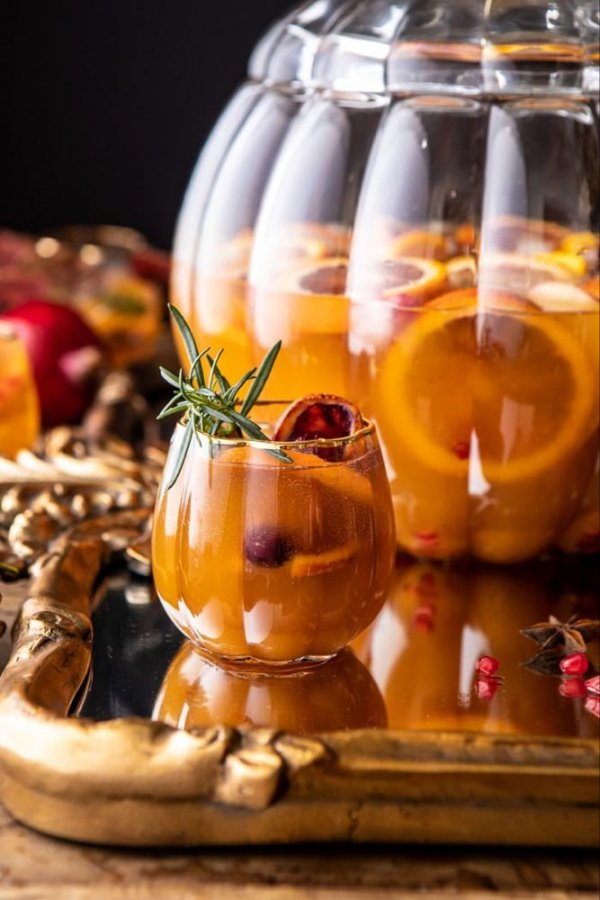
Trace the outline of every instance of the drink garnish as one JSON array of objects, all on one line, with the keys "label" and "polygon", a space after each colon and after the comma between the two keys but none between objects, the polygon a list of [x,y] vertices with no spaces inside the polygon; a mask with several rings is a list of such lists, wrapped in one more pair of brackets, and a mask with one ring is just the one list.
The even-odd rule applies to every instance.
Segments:
[{"label": "drink garnish", "polygon": [[[274,439],[278,441],[299,441],[310,442],[322,440],[330,441],[351,436],[365,426],[365,422],[358,408],[344,398],[327,394],[313,394],[297,400],[288,407],[275,425]],[[343,448],[327,446],[313,446],[309,451],[325,459],[333,461],[343,456]]]},{"label": "drink garnish", "polygon": [[[190,367],[188,376],[181,370],[176,374],[160,366],[161,377],[174,389],[174,395],[156,417],[162,419],[172,415],[182,416],[185,422],[185,430],[167,490],[175,484],[180,473],[194,434],[200,443],[202,434],[220,438],[242,438],[257,441],[270,441],[268,437],[257,424],[249,418],[249,413],[257,402],[266,384],[281,347],[281,341],[277,342],[267,353],[259,367],[255,367],[246,372],[233,386],[226,377],[219,365],[223,351],[218,351],[212,358],[209,347],[199,351],[190,327],[182,314],[173,305],[168,306],[179,331],[189,360]],[[284,463],[291,463],[291,459],[285,452],[277,448],[269,447],[264,449]]]}]

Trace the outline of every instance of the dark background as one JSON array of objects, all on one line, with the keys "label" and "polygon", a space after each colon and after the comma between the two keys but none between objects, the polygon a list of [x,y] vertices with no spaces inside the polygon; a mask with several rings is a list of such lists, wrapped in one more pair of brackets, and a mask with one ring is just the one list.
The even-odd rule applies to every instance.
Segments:
[{"label": "dark background", "polygon": [[290,9],[289,0],[71,0],[48,3],[15,2],[2,29],[2,103],[0,109],[0,226],[36,231],[68,224],[111,223],[139,228],[154,244],[169,248],[177,212],[196,157],[217,116],[243,77],[252,47],[272,21]]}]

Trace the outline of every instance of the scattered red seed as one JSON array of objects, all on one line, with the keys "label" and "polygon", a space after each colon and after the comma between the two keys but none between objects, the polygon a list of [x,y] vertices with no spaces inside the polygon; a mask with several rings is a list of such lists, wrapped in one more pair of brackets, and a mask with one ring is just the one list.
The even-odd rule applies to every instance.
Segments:
[{"label": "scattered red seed", "polygon": [[580,677],[565,678],[559,686],[559,694],[564,697],[569,698],[579,698],[587,695],[585,683]]},{"label": "scattered red seed", "polygon": [[470,454],[470,441],[458,441],[453,444],[451,448],[452,452],[456,455],[458,459],[465,460],[469,458]]},{"label": "scattered red seed", "polygon": [[561,660],[559,665],[562,672],[567,675],[576,676],[580,676],[586,673],[589,667],[589,662],[585,653],[577,652],[567,656]]},{"label": "scattered red seed", "polygon": [[418,542],[423,546],[431,548],[435,547],[439,542],[439,533],[432,531],[428,532],[417,532],[415,536]]},{"label": "scattered red seed", "polygon": [[475,683],[475,689],[478,699],[488,701],[492,699],[497,691],[501,683],[500,679],[487,678],[478,679]]},{"label": "scattered red seed", "polygon": [[492,676],[497,672],[500,666],[500,661],[490,655],[484,655],[479,658],[476,664],[476,670],[486,676]]},{"label": "scattered red seed", "polygon": [[412,624],[414,628],[425,632],[429,632],[433,631],[435,626],[433,618],[430,613],[426,613],[422,611],[416,610],[412,618]]},{"label": "scattered red seed", "polygon": [[600,697],[588,696],[586,700],[584,705],[586,710],[596,717],[600,719]]},{"label": "scattered red seed", "polygon": [[596,675],[586,680],[585,684],[587,692],[594,695],[600,695],[600,676]]}]

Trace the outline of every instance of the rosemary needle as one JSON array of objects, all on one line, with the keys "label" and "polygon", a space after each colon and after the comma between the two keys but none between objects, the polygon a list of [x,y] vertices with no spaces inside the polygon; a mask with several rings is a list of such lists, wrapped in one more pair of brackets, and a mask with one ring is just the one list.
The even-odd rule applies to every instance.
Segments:
[{"label": "rosemary needle", "polygon": [[[209,348],[199,351],[193,334],[185,318],[176,307],[169,305],[169,310],[181,335],[190,366],[188,376],[181,369],[177,375],[161,366],[160,370],[161,376],[174,391],[173,395],[158,415],[158,420],[174,415],[182,416],[185,422],[185,433],[178,452],[167,490],[175,484],[180,473],[194,434],[200,441],[203,434],[215,437],[236,438],[246,438],[256,441],[269,441],[268,437],[249,416],[265,387],[281,348],[281,341],[277,342],[267,353],[259,367],[250,369],[232,386],[220,368],[222,349],[213,358]],[[267,451],[286,464],[292,462],[291,458],[282,450],[275,447],[264,447]],[[239,395],[245,387],[247,391],[243,398]]]}]

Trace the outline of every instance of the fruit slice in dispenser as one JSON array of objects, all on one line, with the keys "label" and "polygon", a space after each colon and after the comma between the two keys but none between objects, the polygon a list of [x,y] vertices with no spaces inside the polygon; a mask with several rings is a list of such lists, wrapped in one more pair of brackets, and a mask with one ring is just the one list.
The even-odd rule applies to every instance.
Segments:
[{"label": "fruit slice in dispenser", "polygon": [[347,340],[349,309],[345,293],[347,273],[347,259],[343,257],[329,257],[318,261],[303,261],[273,275],[273,289],[253,288],[251,298],[251,317],[256,353],[260,354],[276,340],[281,340],[283,345],[273,386],[267,391],[267,396],[275,399],[289,399],[308,391],[320,391],[324,389],[345,396],[348,392],[348,357]]},{"label": "fruit slice in dispenser", "polygon": [[347,729],[386,727],[386,716],[384,701],[371,675],[349,649],[343,650],[333,659],[298,676],[268,676],[248,678],[219,667],[204,657],[189,643],[185,643],[173,661],[164,679],[154,707],[153,718],[176,727],[190,729],[218,725],[272,728],[299,734],[319,733]]},{"label": "fruit slice in dispenser", "polygon": [[478,313],[470,306],[469,292],[465,292],[465,307],[452,308],[463,301],[459,291],[425,309],[391,348],[379,373],[376,416],[393,467],[397,532],[400,545],[413,553],[445,557],[471,551],[492,562],[514,562],[542,551],[573,514],[594,464],[592,443],[597,397],[597,376],[584,344],[552,317],[531,313],[517,298],[494,296],[495,309]]}]

